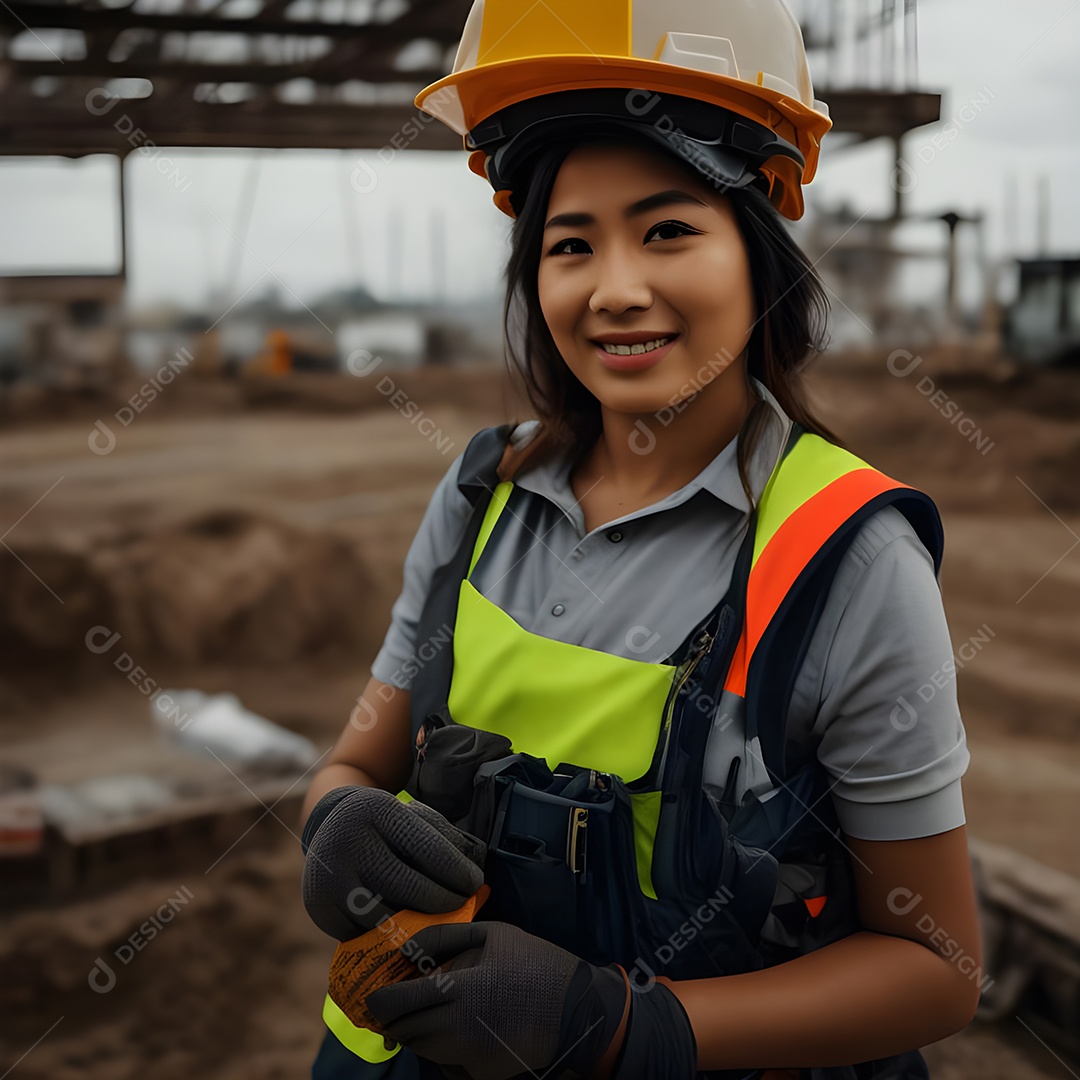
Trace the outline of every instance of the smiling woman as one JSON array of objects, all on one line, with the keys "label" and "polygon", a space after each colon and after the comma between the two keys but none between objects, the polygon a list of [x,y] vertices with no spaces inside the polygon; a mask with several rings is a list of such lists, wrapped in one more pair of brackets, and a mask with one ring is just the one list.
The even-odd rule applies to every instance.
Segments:
[{"label": "smiling woman", "polygon": [[[827,310],[822,284],[781,220],[797,218],[829,118],[812,93],[798,27],[780,0],[475,0],[452,73],[418,98],[466,137],[471,169],[491,182],[497,207],[515,219],[505,302],[525,310],[523,353],[509,358],[538,415],[478,432],[439,483],[404,564],[404,586],[359,711],[310,787],[304,831],[307,910],[364,956],[384,931],[362,921],[374,896],[388,908],[432,915],[484,900],[478,919],[419,928],[407,942],[417,978],[336,980],[315,1078],[507,1080],[528,1074],[650,1080],[927,1080],[921,1047],[965,1026],[975,1012],[981,951],[959,784],[969,759],[953,685],[910,716],[897,711],[952,655],[937,579],[943,538],[933,501],[844,450],[806,407],[799,373],[821,347]],[[453,640],[421,668],[409,661],[436,638]],[[403,810],[374,786],[420,806]]]},{"label": "smiling woman", "polygon": [[[746,378],[744,354],[755,318],[749,263],[734,215],[724,196],[713,194],[710,201],[671,188],[640,199],[638,193],[678,181],[676,166],[654,153],[591,145],[573,150],[561,166],[548,202],[548,212],[556,211],[545,226],[537,285],[544,321],[562,361],[601,406],[610,401],[613,407],[603,427],[623,442],[630,432],[609,427],[618,415],[654,413],[681,400],[680,387],[701,382],[710,369],[714,375],[694,405],[711,413],[721,447],[736,433],[751,406],[752,390]],[[598,213],[556,212],[562,207],[594,204]],[[677,205],[682,219],[664,218]],[[631,380],[620,376],[625,370],[640,374]],[[622,344],[630,355],[625,359],[615,350]],[[643,343],[663,342],[646,353]]]},{"label": "smiling woman", "polygon": [[[748,491],[747,465],[764,425],[768,407],[751,389],[750,376],[762,380],[788,415],[810,432],[840,442],[810,411],[798,375],[823,345],[829,303],[815,268],[792,240],[768,199],[753,188],[720,192],[683,160],[657,149],[653,141],[628,133],[590,139],[586,147],[562,142],[537,159],[521,212],[515,220],[507,272],[506,314],[516,299],[525,305],[524,355],[515,358],[532,404],[555,440],[567,442],[569,459],[579,464],[607,423],[619,425],[618,412],[605,416],[596,380],[611,371],[604,384],[628,410],[655,416],[679,406],[710,414],[712,456],[742,429],[737,458],[743,489]],[[661,337],[661,330],[676,338],[673,345],[625,364],[596,354],[597,342],[628,343]],[[650,378],[618,379],[618,372],[651,370]],[[645,463],[637,460],[630,482],[641,481]]]}]

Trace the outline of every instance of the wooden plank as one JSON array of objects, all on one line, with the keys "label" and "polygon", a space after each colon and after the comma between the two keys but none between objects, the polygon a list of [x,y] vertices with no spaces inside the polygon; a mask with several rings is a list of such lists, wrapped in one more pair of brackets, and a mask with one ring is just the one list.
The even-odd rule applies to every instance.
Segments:
[{"label": "wooden plank", "polygon": [[821,89],[819,93],[828,105],[834,126],[833,131],[859,134],[867,138],[887,136],[897,137],[912,129],[940,120],[941,94],[925,92],[900,92],[879,90]]},{"label": "wooden plank", "polygon": [[184,823],[204,818],[224,818],[232,820],[250,813],[253,821],[263,817],[273,820],[265,808],[270,807],[277,816],[287,819],[285,806],[306,792],[306,781],[297,782],[295,777],[260,779],[244,777],[250,791],[238,783],[213,791],[185,796],[177,795],[165,805],[152,809],[142,809],[128,817],[117,816],[97,817],[90,815],[76,819],[47,821],[49,825],[70,846],[81,847],[123,837],[130,837],[173,826],[183,827]]},{"label": "wooden plank", "polygon": [[1011,849],[969,837],[969,847],[979,871],[979,879],[983,889],[983,899],[1020,917],[1080,949],[1080,880]]}]

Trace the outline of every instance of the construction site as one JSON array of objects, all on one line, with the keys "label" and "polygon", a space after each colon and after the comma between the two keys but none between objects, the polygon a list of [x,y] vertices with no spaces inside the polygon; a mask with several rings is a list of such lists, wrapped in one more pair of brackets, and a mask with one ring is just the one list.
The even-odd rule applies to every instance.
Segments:
[{"label": "construction site", "polygon": [[[337,739],[368,679],[402,584],[402,563],[436,484],[479,428],[533,415],[507,374],[499,287],[456,293],[452,204],[437,205],[419,226],[427,284],[410,292],[404,209],[388,216],[378,258],[360,245],[343,259],[360,270],[301,300],[287,286],[256,294],[240,271],[257,183],[271,183],[277,151],[334,151],[345,222],[363,184],[348,179],[363,151],[437,152],[467,171],[460,139],[416,110],[415,94],[450,71],[469,0],[14,1],[0,5],[0,166],[94,160],[110,179],[116,258],[112,267],[30,266],[5,252],[0,270],[0,980],[0,1077],[104,1080],[307,1076],[325,1031],[320,1015],[334,946],[301,906],[300,809],[310,776]],[[965,104],[919,73],[916,54],[933,0],[809,0],[791,6],[800,20],[817,92],[831,110],[823,161],[879,147],[880,176],[865,206],[807,193],[808,215],[793,231],[829,286],[834,336],[808,377],[816,411],[858,456],[933,497],[944,519],[943,593],[971,762],[962,784],[988,976],[975,1022],[923,1051],[935,1080],[1062,1080],[1080,1070],[1080,559],[1080,256],[1058,247],[1048,193],[1037,194],[1035,246],[987,254],[991,215],[959,197],[927,209],[902,175]],[[128,203],[132,167],[150,168],[150,148],[176,157],[158,170],[166,199],[199,200],[206,185],[186,190],[182,151],[253,151],[232,202],[220,289],[139,305],[131,253],[147,221]],[[3,235],[16,236],[20,204],[2,195]],[[932,281],[927,295],[905,300],[908,280]]]}]

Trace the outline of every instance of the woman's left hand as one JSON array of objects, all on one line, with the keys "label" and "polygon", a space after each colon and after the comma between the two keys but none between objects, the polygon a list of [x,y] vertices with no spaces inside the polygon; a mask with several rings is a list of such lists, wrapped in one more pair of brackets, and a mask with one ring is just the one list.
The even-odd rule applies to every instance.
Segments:
[{"label": "woman's left hand", "polygon": [[[378,989],[366,997],[367,1008],[393,1039],[410,1047],[416,1054],[440,1064],[464,1067],[473,1080],[503,1080],[529,1073],[560,1076],[570,1069],[579,1076],[591,1076],[608,1051],[630,1005],[629,981],[620,965],[597,967],[545,940],[499,921],[425,927],[402,945],[402,953],[429,974]],[[668,1030],[659,1071],[642,1060],[641,1053],[612,1074],[622,1080],[639,1076],[662,1080],[690,1080],[696,1073],[696,1048],[691,1027],[673,994],[658,985],[649,993],[632,995],[641,1033],[646,1035],[654,1015],[670,1026],[672,1003],[683,1018],[684,1031]]]}]

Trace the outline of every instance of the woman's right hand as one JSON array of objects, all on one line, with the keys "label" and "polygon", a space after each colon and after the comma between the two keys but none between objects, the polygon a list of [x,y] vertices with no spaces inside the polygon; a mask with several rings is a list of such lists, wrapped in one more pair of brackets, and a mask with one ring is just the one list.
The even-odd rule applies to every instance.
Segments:
[{"label": "woman's right hand", "polygon": [[312,920],[328,935],[343,942],[372,929],[380,920],[404,908],[428,913],[453,911],[482,886],[486,846],[481,840],[457,828],[425,804],[415,801],[406,804],[382,788],[356,786],[332,789],[314,806],[304,831],[306,858],[302,888],[304,904]]}]

